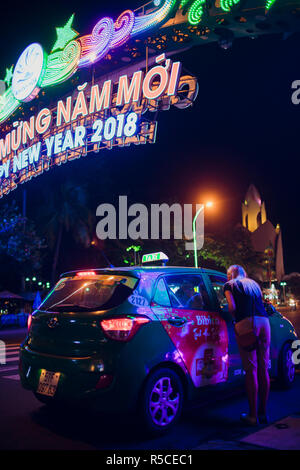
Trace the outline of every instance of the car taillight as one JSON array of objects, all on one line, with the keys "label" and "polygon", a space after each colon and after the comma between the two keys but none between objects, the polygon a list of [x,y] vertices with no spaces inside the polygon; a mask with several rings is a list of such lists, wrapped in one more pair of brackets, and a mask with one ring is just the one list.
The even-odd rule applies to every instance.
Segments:
[{"label": "car taillight", "polygon": [[94,271],[80,271],[82,272],[78,272],[77,271],[76,276],[83,277],[96,276],[96,272]]},{"label": "car taillight", "polygon": [[110,386],[113,380],[113,377],[114,376],[105,374],[100,377],[97,383],[95,388],[98,389],[106,388]]},{"label": "car taillight", "polygon": [[102,328],[106,336],[112,339],[125,342],[130,340],[137,332],[142,325],[150,322],[150,319],[145,317],[119,317],[117,318],[104,319],[100,323]]},{"label": "car taillight", "polygon": [[28,316],[27,323],[27,327],[29,333],[30,329],[32,321],[32,316],[30,313]]}]

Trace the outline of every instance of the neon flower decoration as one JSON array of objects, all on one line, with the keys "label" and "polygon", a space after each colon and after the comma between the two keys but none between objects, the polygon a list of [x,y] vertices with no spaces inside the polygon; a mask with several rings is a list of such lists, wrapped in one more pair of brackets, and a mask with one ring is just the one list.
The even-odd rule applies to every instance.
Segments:
[{"label": "neon flower decoration", "polygon": [[233,6],[237,5],[240,1],[241,0],[220,0],[220,5],[223,10],[227,12],[230,12]]},{"label": "neon flower decoration", "polygon": [[107,17],[100,20],[95,26],[91,34],[89,35],[83,36],[78,39],[81,45],[81,56],[79,62],[79,67],[86,67],[98,61],[106,55],[109,50],[111,46],[112,39],[114,34],[114,25],[113,20]]},{"label": "neon flower decoration", "polygon": [[80,43],[74,40],[69,42],[62,51],[54,52],[48,56],[48,59],[46,69],[41,85],[41,87],[46,87],[60,83],[65,81],[75,73],[77,69],[81,53]]},{"label": "neon flower decoration", "polygon": [[112,39],[111,46],[113,48],[119,47],[128,41],[130,37],[135,21],[135,17],[134,13],[130,10],[126,10],[119,16],[114,25],[114,34]]},{"label": "neon flower decoration", "polygon": [[154,12],[147,15],[140,16],[135,18],[135,21],[131,36],[134,37],[139,34],[141,34],[165,21],[168,16],[172,10],[176,3],[176,0],[165,0],[165,1],[161,8]]},{"label": "neon flower decoration", "polygon": [[0,95],[0,122],[2,122],[6,120],[18,107],[20,103],[15,99],[10,86],[5,92],[1,97]]},{"label": "neon flower decoration", "polygon": [[206,3],[206,0],[196,0],[192,5],[189,10],[188,15],[188,20],[190,24],[194,25],[198,24],[201,20],[204,13],[204,7]]}]

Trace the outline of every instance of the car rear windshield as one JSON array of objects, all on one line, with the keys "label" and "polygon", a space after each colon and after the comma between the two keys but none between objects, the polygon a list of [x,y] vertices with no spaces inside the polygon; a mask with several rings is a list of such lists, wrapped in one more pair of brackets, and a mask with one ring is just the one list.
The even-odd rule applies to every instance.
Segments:
[{"label": "car rear windshield", "polygon": [[131,294],[137,283],[138,279],[129,276],[109,275],[95,275],[84,278],[76,276],[61,279],[56,285],[40,306],[38,310],[47,311],[88,311],[108,309],[119,305],[127,299]]}]

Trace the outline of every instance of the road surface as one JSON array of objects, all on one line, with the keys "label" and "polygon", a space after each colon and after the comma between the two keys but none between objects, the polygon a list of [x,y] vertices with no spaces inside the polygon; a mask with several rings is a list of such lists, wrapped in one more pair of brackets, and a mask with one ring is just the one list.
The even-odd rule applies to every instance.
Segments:
[{"label": "road surface", "polygon": [[[55,412],[38,402],[31,392],[25,390],[21,387],[18,375],[18,346],[26,334],[25,330],[12,329],[0,331],[0,339],[5,340],[7,347],[7,360],[5,365],[0,365],[0,449],[103,449],[107,450],[144,449],[161,449],[178,450],[198,448],[209,442],[219,442],[220,448],[226,448],[226,442],[239,443],[241,438],[253,432],[253,429],[245,428],[239,423],[239,417],[242,412],[247,411],[247,403],[243,390],[230,397],[221,397],[218,402],[200,404],[197,408],[186,410],[181,420],[170,434],[159,438],[149,439],[138,428],[134,419],[120,416],[106,416],[84,411],[63,409]],[[283,391],[272,389],[269,408],[269,415],[272,422],[300,412],[300,375],[297,374],[295,386],[291,390]],[[300,337],[300,310],[295,312],[285,311],[284,315],[293,321]],[[250,448],[245,445],[239,448]]]}]

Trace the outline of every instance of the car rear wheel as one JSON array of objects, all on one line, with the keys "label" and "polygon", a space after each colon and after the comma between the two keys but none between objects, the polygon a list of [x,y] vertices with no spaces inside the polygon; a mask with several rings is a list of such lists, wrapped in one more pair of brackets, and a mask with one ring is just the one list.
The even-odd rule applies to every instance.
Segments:
[{"label": "car rear wheel", "polygon": [[169,431],[174,425],[180,417],[182,409],[184,394],[183,388],[180,377],[172,370],[168,368],[162,368],[154,372],[148,379],[142,395],[141,406],[141,414],[147,430],[152,434],[161,434]]},{"label": "car rear wheel", "polygon": [[286,389],[291,388],[294,382],[295,378],[295,365],[292,359],[293,351],[290,343],[286,343],[283,347],[280,354],[279,358],[278,367],[278,374],[277,381],[280,387]]}]

